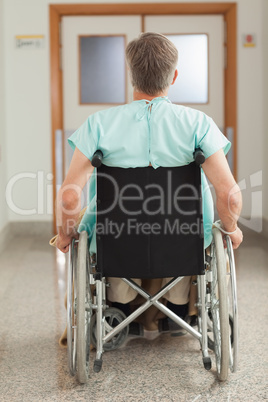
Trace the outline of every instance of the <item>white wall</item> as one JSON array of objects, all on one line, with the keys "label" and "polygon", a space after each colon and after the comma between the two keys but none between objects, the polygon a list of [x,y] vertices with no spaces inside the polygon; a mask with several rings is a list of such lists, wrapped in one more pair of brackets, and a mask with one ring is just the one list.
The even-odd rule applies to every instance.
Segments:
[{"label": "white wall", "polygon": [[[5,64],[6,86],[6,144],[8,153],[7,174],[8,179],[21,172],[31,172],[35,174],[39,171],[44,171],[44,188],[52,182],[45,177],[51,170],[50,91],[49,52],[49,17],[48,8],[49,0],[3,0],[5,5]],[[265,141],[264,118],[264,111],[267,106],[267,95],[263,106],[264,95],[263,84],[264,67],[263,56],[262,25],[267,22],[262,18],[263,12],[263,4],[268,0],[238,0],[238,152],[238,175],[239,180],[246,178],[248,184],[250,175],[263,168],[267,159],[264,153]],[[37,199],[37,188],[35,179],[25,179],[24,182],[18,182],[14,188],[14,194],[15,202],[19,207],[28,209],[36,207]],[[14,37],[19,34],[45,34],[45,49],[22,51],[14,48]],[[48,220],[52,219],[51,213],[45,213],[38,216],[21,216],[9,210],[9,220]],[[257,46],[253,49],[247,49],[242,47],[242,35],[247,33],[255,33],[257,40]],[[251,208],[251,197],[249,193],[244,200],[244,216],[249,215]],[[137,0],[124,1],[120,0],[105,0],[105,3],[116,3],[137,2]],[[56,0],[49,3],[76,3],[72,0]],[[164,0],[147,0],[147,2],[160,2]],[[79,0],[79,3],[89,3],[89,1]],[[260,215],[261,211],[257,208],[256,215]],[[268,211],[266,207],[265,215],[268,219]],[[229,2],[229,0],[219,0],[219,2]],[[189,3],[193,1],[187,0],[182,2]]]},{"label": "white wall", "polygon": [[264,216],[268,224],[268,73],[267,75],[268,69],[268,26],[267,22],[268,18],[268,0],[263,0],[263,25],[262,23],[263,29],[263,49],[267,49],[263,53],[264,61],[263,66],[263,87],[264,91],[263,96],[263,128],[264,144],[263,149],[264,171],[264,175],[263,180],[264,186],[263,190],[264,210]]},{"label": "white wall", "polygon": [[[261,193],[257,194],[255,190],[261,190],[259,183],[260,176],[264,166],[263,154],[264,142],[263,109],[263,56],[264,50],[262,36],[262,0],[240,0],[238,4],[238,45],[237,49],[238,53],[238,178],[241,182],[242,186],[246,185],[246,190],[243,191],[243,204],[242,216],[254,218],[260,217],[263,215]],[[242,42],[243,34],[255,34],[257,44],[255,48],[246,48],[242,46]],[[261,231],[261,222],[248,222],[244,221],[250,227]]]},{"label": "white wall", "polygon": [[6,155],[5,132],[5,87],[4,64],[4,1],[0,0],[0,232],[6,224],[8,220],[7,214],[8,214],[7,208],[5,202],[4,191],[6,180]]},{"label": "white wall", "polygon": [[[6,7],[5,18],[6,22],[5,37],[6,97],[6,139],[8,156],[7,173],[8,180],[19,174],[28,175],[36,175],[38,171],[44,172],[44,178],[51,170],[51,146],[50,113],[49,66],[49,42],[48,31],[49,27],[48,6],[46,1],[12,0],[4,0]],[[12,189],[12,198],[17,208],[28,210],[37,208],[37,181],[33,177],[18,180]],[[15,49],[15,36],[20,34],[44,34],[46,42],[44,49],[31,50],[27,49]],[[9,220],[13,221],[20,220],[51,220],[51,215],[45,213],[38,216],[34,215],[25,216],[9,211]]]}]

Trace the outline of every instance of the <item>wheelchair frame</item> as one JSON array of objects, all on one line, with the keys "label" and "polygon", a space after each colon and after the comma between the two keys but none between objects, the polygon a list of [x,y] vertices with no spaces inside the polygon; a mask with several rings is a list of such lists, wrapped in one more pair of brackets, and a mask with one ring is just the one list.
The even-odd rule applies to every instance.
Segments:
[{"label": "wheelchair frame", "polygon": [[[238,320],[235,263],[231,240],[228,235],[224,236],[227,246],[227,250],[224,249],[222,234],[217,226],[212,229],[213,238],[210,249],[210,255],[205,255],[205,269],[197,275],[197,301],[196,305],[198,310],[197,329],[194,328],[158,300],[163,296],[181,280],[184,276],[175,277],[155,294],[151,295],[131,279],[120,278],[145,299],[144,303],[127,317],[121,310],[108,306],[106,302],[106,287],[109,286],[103,274],[98,269],[95,257],[89,255],[88,235],[86,231],[81,232],[78,240],[73,240],[69,251],[67,289],[67,338],[69,371],[71,375],[77,375],[79,383],[86,383],[89,377],[91,342],[96,347],[96,356],[93,366],[94,372],[99,372],[102,367],[102,357],[104,352],[118,348],[124,343],[128,335],[128,325],[152,305],[156,307],[177,324],[198,340],[201,348],[204,368],[210,370],[212,365],[210,348],[214,353],[218,378],[222,382],[228,379],[229,370],[234,373],[237,369],[238,351]],[[97,151],[94,156],[95,160],[92,166],[99,167],[102,161],[102,151]],[[205,161],[201,150],[196,150],[195,159],[198,165]],[[107,276],[119,276],[108,274]]]},{"label": "wheelchair frame", "polygon": [[[90,363],[90,348],[91,340],[95,335],[96,357],[93,367],[95,372],[100,372],[102,365],[102,356],[104,351],[116,349],[122,345],[128,335],[128,325],[153,304],[166,315],[183,328],[200,342],[204,366],[206,370],[210,370],[212,365],[209,347],[214,350],[218,380],[225,381],[228,377],[228,371],[235,372],[237,368],[238,350],[238,321],[235,264],[232,246],[230,238],[226,235],[227,252],[230,268],[227,272],[227,257],[224,249],[221,231],[214,227],[211,248],[211,255],[207,257],[205,275],[197,275],[198,295],[197,299],[198,317],[198,330],[192,327],[163,304],[159,300],[164,294],[179,282],[183,277],[174,278],[159,291],[155,295],[151,295],[130,279],[121,278],[125,282],[146,299],[145,303],[127,317],[119,309],[111,308],[106,304],[106,279],[95,273],[95,262],[88,257],[88,235],[85,231],[80,234],[79,240],[73,240],[69,253],[67,295],[67,336],[69,369],[71,375],[77,374],[79,383],[86,383],[89,377]],[[227,291],[227,279],[228,275],[231,292],[229,297]],[[91,286],[95,285],[95,296],[92,296]],[[92,326],[93,311],[96,318]],[[114,317],[117,325],[113,327]]]}]

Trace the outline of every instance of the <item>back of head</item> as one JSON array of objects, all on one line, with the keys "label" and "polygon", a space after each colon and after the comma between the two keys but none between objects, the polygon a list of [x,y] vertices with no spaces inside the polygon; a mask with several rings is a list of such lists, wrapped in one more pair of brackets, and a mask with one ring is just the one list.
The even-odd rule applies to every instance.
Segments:
[{"label": "back of head", "polygon": [[147,94],[153,96],[161,93],[171,85],[178,60],[178,51],[174,44],[165,36],[157,33],[147,32],[142,34],[136,39],[129,43],[126,49],[126,58],[128,66],[130,70],[132,84],[135,89],[136,90]]}]

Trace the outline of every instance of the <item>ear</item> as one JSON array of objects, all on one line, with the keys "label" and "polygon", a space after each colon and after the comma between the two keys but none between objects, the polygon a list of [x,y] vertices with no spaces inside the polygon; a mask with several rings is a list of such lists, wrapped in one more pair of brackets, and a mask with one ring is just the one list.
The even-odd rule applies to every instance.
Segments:
[{"label": "ear", "polygon": [[178,71],[176,68],[174,75],[173,80],[171,84],[172,86],[174,84],[178,76]]}]

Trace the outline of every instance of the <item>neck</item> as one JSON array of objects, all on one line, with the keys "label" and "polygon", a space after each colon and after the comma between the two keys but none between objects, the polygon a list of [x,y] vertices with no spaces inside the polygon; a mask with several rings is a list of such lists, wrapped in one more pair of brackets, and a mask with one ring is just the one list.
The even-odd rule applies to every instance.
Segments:
[{"label": "neck", "polygon": [[147,94],[142,92],[136,91],[134,88],[133,95],[133,99],[134,101],[141,100],[146,100],[150,101],[154,99],[155,98],[159,97],[163,97],[167,96],[167,91],[162,92],[153,96]]}]

